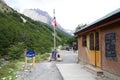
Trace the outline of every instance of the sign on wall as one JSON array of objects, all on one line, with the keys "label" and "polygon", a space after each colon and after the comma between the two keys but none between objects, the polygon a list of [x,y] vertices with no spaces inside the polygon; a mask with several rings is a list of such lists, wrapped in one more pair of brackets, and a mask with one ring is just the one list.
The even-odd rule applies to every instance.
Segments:
[{"label": "sign on wall", "polygon": [[108,33],[110,34],[106,34],[105,37],[105,48],[106,58],[109,59],[116,59],[116,34],[114,33]]}]

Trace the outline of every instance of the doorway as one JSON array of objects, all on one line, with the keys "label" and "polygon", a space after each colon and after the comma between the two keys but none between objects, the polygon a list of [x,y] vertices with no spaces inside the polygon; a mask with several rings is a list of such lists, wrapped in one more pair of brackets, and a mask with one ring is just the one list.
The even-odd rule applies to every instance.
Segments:
[{"label": "doorway", "polygon": [[90,58],[90,64],[94,65],[96,67],[101,67],[101,56],[99,48],[99,39],[100,41],[99,36],[99,32],[97,31],[90,33],[89,38],[89,47],[90,53],[89,51],[90,56],[89,60]]}]

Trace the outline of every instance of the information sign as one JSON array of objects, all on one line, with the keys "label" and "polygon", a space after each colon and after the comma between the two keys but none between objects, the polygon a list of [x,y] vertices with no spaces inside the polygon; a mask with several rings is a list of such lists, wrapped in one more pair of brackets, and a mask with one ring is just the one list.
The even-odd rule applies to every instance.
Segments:
[{"label": "information sign", "polygon": [[26,53],[26,57],[34,57],[35,55],[35,51],[27,51]]},{"label": "information sign", "polygon": [[114,33],[108,33],[110,34],[106,34],[105,37],[105,47],[106,57],[111,59],[116,57],[116,34]]}]

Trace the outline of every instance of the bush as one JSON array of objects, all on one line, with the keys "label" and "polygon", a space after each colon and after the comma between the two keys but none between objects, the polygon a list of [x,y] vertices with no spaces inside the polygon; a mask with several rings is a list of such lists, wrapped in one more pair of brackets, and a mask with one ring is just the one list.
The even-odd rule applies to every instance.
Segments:
[{"label": "bush", "polygon": [[[51,51],[51,47],[53,47],[53,38],[52,34],[54,30],[53,31],[53,27],[41,22],[34,21],[31,19],[27,17],[26,17],[23,15],[13,11],[12,13],[1,13],[0,11],[0,54],[1,52],[0,57],[7,56],[10,58],[8,59],[18,59],[22,56],[24,52],[23,53],[24,49],[24,45],[29,48],[33,49],[38,53],[44,54],[45,52],[49,52]],[[67,36],[64,32],[60,32],[62,31],[56,29],[57,35],[57,36],[61,38],[61,40],[60,40],[56,38],[56,43],[57,41],[56,45],[63,44],[64,44],[69,36]],[[25,23],[23,23],[22,19],[19,17],[23,17],[28,21]]]},{"label": "bush", "polygon": [[16,75],[13,73],[18,70],[19,70],[19,65],[17,61],[11,61],[13,62],[9,62],[9,63],[5,65],[0,68],[0,80],[3,78],[7,78],[4,80],[8,80],[8,79],[11,75],[12,79],[12,80],[16,80]]},{"label": "bush", "polygon": [[40,55],[41,54],[36,55],[36,62],[38,62],[46,60],[50,55],[49,53],[47,53]]},{"label": "bush", "polygon": [[16,45],[12,45],[9,49],[8,58],[11,60],[19,59],[23,57],[24,57],[24,44],[22,43],[17,43]]}]

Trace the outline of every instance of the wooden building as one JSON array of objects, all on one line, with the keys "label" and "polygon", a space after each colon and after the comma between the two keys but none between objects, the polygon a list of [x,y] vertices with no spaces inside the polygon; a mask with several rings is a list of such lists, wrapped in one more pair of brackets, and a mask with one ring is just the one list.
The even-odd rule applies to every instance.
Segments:
[{"label": "wooden building", "polygon": [[108,14],[94,22],[89,25],[85,26],[86,27],[81,27],[78,31],[74,33],[77,38],[78,36],[78,56],[79,60],[92,65],[96,67],[97,67],[101,68],[104,72],[104,73],[118,77],[117,78],[116,80],[120,79],[120,8]]}]

